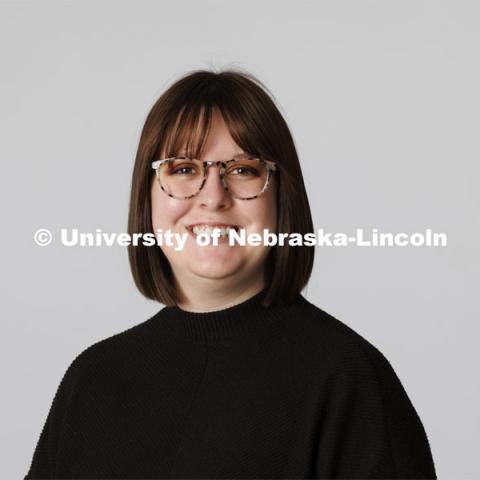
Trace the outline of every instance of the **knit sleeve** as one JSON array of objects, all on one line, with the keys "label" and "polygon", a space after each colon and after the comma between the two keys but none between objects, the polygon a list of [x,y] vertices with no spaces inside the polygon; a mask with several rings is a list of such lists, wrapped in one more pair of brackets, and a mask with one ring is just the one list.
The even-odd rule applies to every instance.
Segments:
[{"label": "knit sleeve", "polygon": [[74,394],[78,377],[79,365],[79,355],[70,365],[67,369],[58,387],[36,446],[28,473],[23,480],[37,479],[50,479],[55,478],[55,472],[56,456],[62,435],[62,429],[64,422],[68,415],[69,407]]},{"label": "knit sleeve", "polygon": [[436,479],[436,474],[430,446],[424,427],[419,416],[399,379],[388,360],[377,350],[373,347],[366,350],[375,371],[384,405],[385,417],[385,426],[389,440],[392,466],[392,470],[396,478]]},{"label": "knit sleeve", "polygon": [[403,386],[388,360],[368,341],[356,343],[335,372],[336,379],[330,397],[322,415],[319,448],[316,463],[316,478],[322,478],[431,479],[437,479],[429,443],[422,423]]}]

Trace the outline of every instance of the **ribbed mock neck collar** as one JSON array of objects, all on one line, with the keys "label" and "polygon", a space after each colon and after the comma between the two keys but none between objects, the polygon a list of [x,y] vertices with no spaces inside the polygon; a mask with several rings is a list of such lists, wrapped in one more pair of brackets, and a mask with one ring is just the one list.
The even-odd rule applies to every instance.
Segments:
[{"label": "ribbed mock neck collar", "polygon": [[189,339],[203,341],[214,341],[242,337],[246,334],[258,332],[273,320],[280,318],[285,306],[271,305],[266,307],[261,303],[266,295],[268,288],[264,287],[261,291],[242,302],[224,309],[206,312],[190,312],[182,309],[178,306],[165,307],[161,311],[164,315],[164,323],[175,335]]}]

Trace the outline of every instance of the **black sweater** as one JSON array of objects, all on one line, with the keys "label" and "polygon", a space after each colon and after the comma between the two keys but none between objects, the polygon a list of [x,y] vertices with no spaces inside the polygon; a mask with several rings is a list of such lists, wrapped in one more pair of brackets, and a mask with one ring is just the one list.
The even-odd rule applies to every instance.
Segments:
[{"label": "black sweater", "polygon": [[301,295],[287,305],[264,307],[260,302],[266,293],[265,289],[244,302],[220,311],[201,313],[186,312],[177,307],[165,307],[148,320],[90,346],[73,360],[60,383],[38,442],[26,479],[54,478],[67,479],[257,478],[436,478],[430,447],[422,423],[390,363],[375,347],[348,326],[309,302]]}]

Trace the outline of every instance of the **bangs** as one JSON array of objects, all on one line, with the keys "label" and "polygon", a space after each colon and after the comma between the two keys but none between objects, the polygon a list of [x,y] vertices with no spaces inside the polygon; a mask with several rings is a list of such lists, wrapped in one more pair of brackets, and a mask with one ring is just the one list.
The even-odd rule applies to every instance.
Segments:
[{"label": "bangs", "polygon": [[172,115],[172,119],[167,119],[167,123],[161,147],[161,150],[166,157],[170,157],[180,155],[185,155],[194,158],[198,158],[202,155],[211,125],[212,117],[212,107],[209,105],[204,105],[196,103],[192,105],[184,104],[176,117]]},{"label": "bangs", "polygon": [[185,155],[195,159],[202,156],[211,127],[213,114],[217,113],[223,119],[232,138],[239,147],[248,154],[259,156],[265,159],[272,159],[274,152],[272,152],[270,140],[261,126],[265,124],[261,109],[252,108],[252,102],[242,96],[242,90],[236,86],[226,82],[207,85],[197,84],[186,97],[183,91],[177,91],[178,96],[174,99],[168,112],[164,116],[164,126],[158,151],[165,158],[180,155]]}]

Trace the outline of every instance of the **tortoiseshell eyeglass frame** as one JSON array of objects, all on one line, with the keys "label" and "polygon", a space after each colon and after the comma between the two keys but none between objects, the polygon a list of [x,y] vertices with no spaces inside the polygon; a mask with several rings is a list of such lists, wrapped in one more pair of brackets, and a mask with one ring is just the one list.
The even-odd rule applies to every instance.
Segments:
[{"label": "tortoiseshell eyeglass frame", "polygon": [[[188,196],[175,196],[167,191],[165,189],[161,183],[159,171],[162,164],[178,159],[190,159],[190,157],[181,155],[153,161],[151,167],[156,171],[156,177],[163,192],[172,198],[183,200],[181,199],[189,199],[199,194],[205,184],[210,166],[219,166],[220,168],[219,174],[224,189],[234,198],[242,200],[251,200],[257,198],[266,191],[271,181],[272,176],[272,172],[277,171],[277,167],[276,162],[248,155],[245,157],[245,155],[237,156],[224,162],[222,161],[202,161],[203,167],[203,176],[201,184],[197,192]],[[249,197],[239,197],[229,190],[224,178],[225,171],[229,164],[238,160],[246,158],[250,160],[255,160],[264,164],[267,169],[267,175],[265,183],[262,189],[257,195]]]}]

